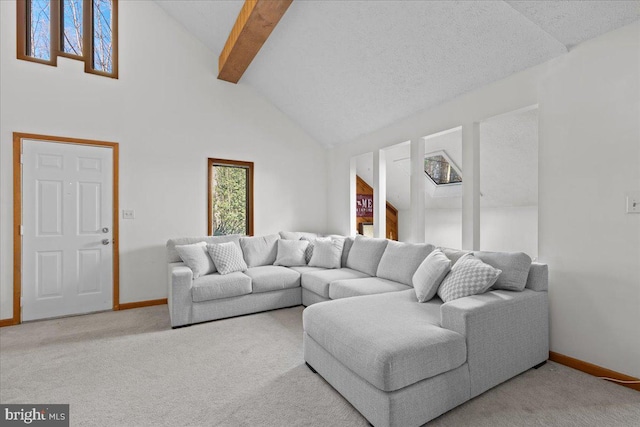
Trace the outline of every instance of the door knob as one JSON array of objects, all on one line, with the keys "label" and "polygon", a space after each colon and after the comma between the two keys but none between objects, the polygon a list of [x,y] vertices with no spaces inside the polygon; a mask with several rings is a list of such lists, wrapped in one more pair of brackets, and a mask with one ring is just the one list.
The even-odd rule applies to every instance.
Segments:
[{"label": "door knob", "polygon": [[103,245],[108,245],[109,243],[109,239],[103,239],[102,242]]}]

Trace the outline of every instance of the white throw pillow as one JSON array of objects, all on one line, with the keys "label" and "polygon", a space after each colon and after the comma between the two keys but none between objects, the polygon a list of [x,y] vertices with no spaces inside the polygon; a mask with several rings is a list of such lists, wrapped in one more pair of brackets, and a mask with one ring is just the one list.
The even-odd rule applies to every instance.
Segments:
[{"label": "white throw pillow", "polygon": [[305,253],[308,246],[309,242],[305,240],[288,240],[280,239],[277,243],[277,256],[274,265],[290,267],[297,266],[303,266],[307,265],[305,258]]},{"label": "white throw pillow", "polygon": [[436,294],[442,282],[451,269],[451,262],[441,250],[435,248],[424,260],[417,269],[412,278],[412,283],[415,290],[418,301],[423,303],[432,299]]},{"label": "white throw pillow", "polygon": [[228,242],[224,243],[207,245],[207,249],[218,271],[222,276],[230,273],[247,270],[247,265],[243,258],[242,251],[236,243],[232,242]]},{"label": "white throw pillow", "polygon": [[445,303],[463,297],[484,293],[494,284],[502,271],[491,266],[483,262],[470,253],[461,257],[455,264],[451,271],[443,281],[438,290],[438,295]]},{"label": "white throw pillow", "polygon": [[344,244],[344,239],[336,238],[320,238],[315,240],[311,259],[308,265],[312,267],[319,267],[332,269],[336,269],[341,267],[342,252]]},{"label": "white throw pillow", "polygon": [[213,273],[216,271],[216,267],[207,251],[207,246],[206,242],[199,242],[199,243],[184,245],[176,245],[175,248],[182,260],[193,272],[193,279],[196,279],[201,276]]}]

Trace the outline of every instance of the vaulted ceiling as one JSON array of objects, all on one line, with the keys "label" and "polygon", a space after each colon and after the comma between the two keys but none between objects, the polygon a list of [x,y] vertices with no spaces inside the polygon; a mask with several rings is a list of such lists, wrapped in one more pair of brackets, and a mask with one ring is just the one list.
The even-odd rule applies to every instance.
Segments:
[{"label": "vaulted ceiling", "polygon": [[[469,91],[564,54],[581,42],[640,19],[640,1],[320,1],[295,0],[239,82],[252,86],[321,143],[329,147],[345,143],[419,111],[438,105]],[[217,59],[242,6],[243,1],[157,0],[158,4],[208,47]]]}]

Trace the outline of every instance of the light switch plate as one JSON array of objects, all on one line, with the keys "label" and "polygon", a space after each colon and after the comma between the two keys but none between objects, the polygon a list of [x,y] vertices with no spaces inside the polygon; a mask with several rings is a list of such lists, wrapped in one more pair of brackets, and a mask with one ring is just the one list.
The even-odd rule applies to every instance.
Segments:
[{"label": "light switch plate", "polygon": [[640,192],[627,192],[626,195],[626,213],[640,213]]},{"label": "light switch plate", "polygon": [[134,219],[135,217],[135,211],[133,210],[124,210],[122,211],[123,219]]}]

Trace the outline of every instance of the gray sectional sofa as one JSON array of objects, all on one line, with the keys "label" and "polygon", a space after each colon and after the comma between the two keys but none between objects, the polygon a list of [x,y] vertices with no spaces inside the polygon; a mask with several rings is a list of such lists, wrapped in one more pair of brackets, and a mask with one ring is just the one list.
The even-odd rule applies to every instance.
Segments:
[{"label": "gray sectional sofa", "polygon": [[[170,240],[167,244],[169,271],[169,309],[173,327],[302,304],[307,307],[303,313],[305,362],[340,393],[374,426],[416,426],[421,425],[489,389],[545,361],[549,350],[548,324],[547,265],[537,263],[513,263],[508,254],[475,252],[477,257],[501,270],[505,286],[497,290],[444,302],[437,296],[423,304],[418,302],[411,282],[414,273],[434,247],[428,244],[408,244],[381,239],[345,238],[339,268],[329,269],[306,266],[285,267],[272,265],[277,239],[315,239],[318,235],[311,233],[282,232],[278,235],[244,239],[238,236],[183,238]],[[193,279],[192,271],[182,263],[175,246],[202,241],[209,243],[233,242],[241,248],[248,267],[246,271],[222,275],[215,273]],[[445,255],[454,262],[462,255],[462,251],[444,250]],[[510,290],[514,281],[523,282],[517,291]]]}]

